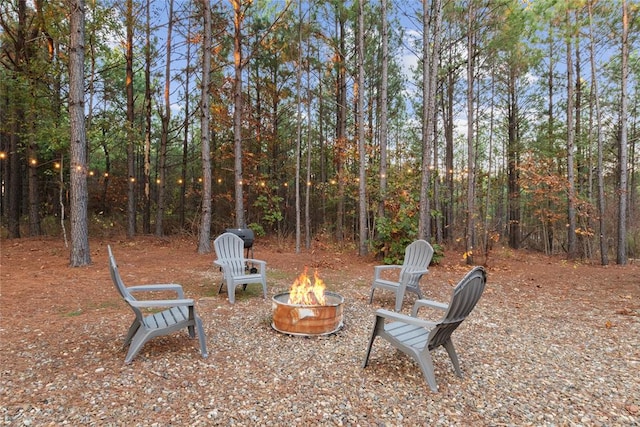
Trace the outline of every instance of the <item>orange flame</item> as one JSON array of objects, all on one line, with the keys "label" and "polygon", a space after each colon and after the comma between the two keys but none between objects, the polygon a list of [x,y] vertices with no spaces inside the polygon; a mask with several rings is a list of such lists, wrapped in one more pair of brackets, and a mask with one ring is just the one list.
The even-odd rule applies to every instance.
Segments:
[{"label": "orange flame", "polygon": [[318,276],[317,269],[314,273],[314,282],[312,286],[310,278],[307,275],[307,267],[305,267],[304,272],[296,279],[291,287],[288,303],[290,304],[311,305],[325,305],[325,297],[324,292],[326,287],[323,281]]}]

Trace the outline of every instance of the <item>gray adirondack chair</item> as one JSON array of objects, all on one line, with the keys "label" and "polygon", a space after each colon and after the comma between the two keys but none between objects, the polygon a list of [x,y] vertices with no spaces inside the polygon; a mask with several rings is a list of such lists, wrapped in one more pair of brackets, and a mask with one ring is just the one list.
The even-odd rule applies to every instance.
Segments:
[{"label": "gray adirondack chair", "polygon": [[[423,298],[419,285],[420,280],[424,274],[428,272],[428,267],[433,256],[434,251],[431,245],[424,240],[417,240],[409,244],[405,249],[405,255],[402,265],[380,265],[374,267],[374,278],[372,282],[369,304],[373,302],[374,291],[378,288],[393,291],[396,297],[395,304],[395,311],[400,312],[401,310],[404,297],[406,291],[410,291],[416,293],[419,299]],[[398,271],[398,280],[396,281],[383,278],[383,272],[391,271]]]},{"label": "gray adirondack chair", "polygon": [[[486,282],[486,271],[481,267],[475,267],[462,279],[454,289],[450,303],[445,304],[427,300],[417,300],[414,305],[411,316],[382,309],[376,310],[376,317],[363,364],[364,369],[368,364],[374,339],[378,336],[386,340],[398,349],[413,358],[419,365],[428,384],[433,392],[438,392],[432,359],[430,352],[440,346],[445,348],[451,360],[457,375],[462,378],[462,373],[451,336],[456,329],[470,313],[477,303],[484,290]],[[426,321],[417,317],[418,311],[420,307],[430,307],[444,312],[443,318],[436,322]]]},{"label": "gray adirondack chair", "polygon": [[266,262],[264,261],[251,258],[245,258],[244,253],[244,241],[234,233],[226,232],[217,237],[214,241],[214,247],[218,259],[213,263],[221,268],[223,275],[223,285],[227,286],[228,299],[232,305],[235,301],[235,291],[237,286],[242,285],[245,289],[247,284],[261,284],[263,291],[263,298],[267,299],[266,270]]},{"label": "gray adirondack chair", "polygon": [[[190,337],[194,338],[197,331],[202,358],[208,357],[205,337],[201,320],[195,311],[195,303],[193,299],[186,299],[181,285],[177,284],[157,284],[126,287],[120,275],[116,261],[110,246],[108,246],[109,266],[112,279],[119,293],[135,313],[135,318],[132,323],[125,338],[124,347],[129,346],[128,352],[125,358],[125,363],[131,363],[134,358],[146,342],[155,337],[167,335],[187,327]],[[139,292],[148,292],[151,291],[174,291],[177,295],[177,299],[157,300],[138,300],[131,294]],[[149,308],[166,308],[162,311],[145,315],[142,310]]]}]

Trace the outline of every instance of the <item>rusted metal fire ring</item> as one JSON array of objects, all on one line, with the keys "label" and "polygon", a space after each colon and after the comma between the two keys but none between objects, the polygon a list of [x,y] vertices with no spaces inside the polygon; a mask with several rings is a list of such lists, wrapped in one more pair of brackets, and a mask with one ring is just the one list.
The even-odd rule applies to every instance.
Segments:
[{"label": "rusted metal fire ring", "polygon": [[340,295],[336,293],[327,291],[325,294],[325,305],[314,305],[292,304],[288,303],[289,296],[290,292],[285,292],[275,295],[272,299],[272,304],[273,318],[272,325],[273,329],[279,332],[292,335],[305,336],[315,336],[328,335],[336,332],[343,327],[343,310],[344,298]]}]

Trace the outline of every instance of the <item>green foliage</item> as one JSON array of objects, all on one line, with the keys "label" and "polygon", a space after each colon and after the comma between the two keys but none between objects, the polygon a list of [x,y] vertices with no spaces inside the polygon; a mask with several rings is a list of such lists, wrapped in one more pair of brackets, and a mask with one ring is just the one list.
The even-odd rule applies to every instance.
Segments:
[{"label": "green foliage", "polygon": [[252,230],[256,236],[261,237],[265,237],[266,233],[264,229],[261,224],[255,223],[249,223],[248,228]]},{"label": "green foliage", "polygon": [[284,218],[281,208],[281,204],[284,199],[280,196],[276,194],[277,186],[273,186],[271,190],[265,194],[259,194],[253,206],[261,210],[261,219],[268,224],[271,228],[275,228]]}]

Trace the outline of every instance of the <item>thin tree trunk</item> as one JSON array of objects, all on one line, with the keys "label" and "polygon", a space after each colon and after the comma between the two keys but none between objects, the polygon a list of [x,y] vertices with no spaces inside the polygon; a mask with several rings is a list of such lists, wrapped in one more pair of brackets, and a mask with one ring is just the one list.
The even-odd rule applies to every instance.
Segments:
[{"label": "thin tree trunk", "polygon": [[388,166],[387,153],[388,121],[388,33],[387,10],[387,0],[381,0],[382,50],[381,76],[380,91],[380,143],[380,173],[379,180],[380,190],[380,199],[378,209],[378,218],[385,218],[385,205],[387,194],[387,170]]},{"label": "thin tree trunk", "polygon": [[[550,24],[549,31],[549,59],[548,82],[548,112],[549,110],[548,120],[547,135],[550,152],[554,152],[555,144],[554,139],[554,125],[555,118],[554,113],[554,49],[553,30]],[[554,248],[554,225],[552,221],[547,218],[551,215],[547,215],[544,221],[547,231],[547,237],[545,247],[547,255],[553,254]],[[553,204],[550,197],[547,200],[547,210],[552,213],[553,210]]]},{"label": "thin tree trunk", "polygon": [[298,2],[298,52],[296,72],[296,101],[297,105],[296,126],[296,136],[295,169],[295,213],[296,217],[295,230],[295,247],[296,253],[300,253],[301,247],[301,202],[300,185],[301,163],[302,116],[301,93],[302,61],[302,10],[302,1]]},{"label": "thin tree trunk", "polygon": [[127,237],[132,238],[136,232],[136,203],[135,180],[135,154],[134,145],[135,141],[134,104],[133,79],[133,34],[134,36],[133,0],[127,0],[126,6],[127,10],[126,21],[126,49],[125,53],[126,63],[126,80],[125,84],[126,88],[127,106],[127,166],[128,176],[127,199]]},{"label": "thin tree trunk", "polygon": [[507,157],[508,193],[508,218],[509,240],[509,246],[514,249],[519,249],[520,245],[521,231],[520,222],[521,218],[520,201],[520,184],[519,179],[520,157],[520,146],[517,133],[517,109],[515,93],[515,77],[510,69],[508,80],[509,87],[508,122]]},{"label": "thin tree trunk", "polygon": [[465,236],[466,247],[465,251],[467,265],[473,264],[473,254],[475,243],[475,161],[474,130],[473,126],[474,122],[474,94],[475,72],[475,45],[473,25],[475,24],[475,12],[472,6],[468,12],[467,33],[467,54],[468,58],[467,65],[467,152],[467,223]]},{"label": "thin tree trunk", "polygon": [[210,99],[209,95],[212,35],[211,30],[211,12],[210,5],[208,0],[202,0],[203,21],[204,37],[202,46],[203,54],[200,113],[201,115],[201,148],[203,179],[201,220],[199,236],[198,253],[204,254],[211,252],[210,241],[211,215],[212,205],[212,177],[210,151]]},{"label": "thin tree trunk", "polygon": [[602,120],[602,114],[600,108],[599,92],[595,59],[596,58],[593,25],[593,1],[588,2],[589,23],[590,53],[591,75],[592,84],[591,97],[595,105],[596,130],[597,140],[597,170],[598,192],[599,236],[601,265],[609,265],[608,254],[608,247],[606,225],[605,217],[606,213],[606,208],[604,184],[603,157],[603,143]]},{"label": "thin tree trunk", "polygon": [[164,114],[162,114],[162,131],[160,141],[160,148],[158,161],[159,181],[157,199],[156,221],[155,228],[155,236],[164,236],[164,213],[166,206],[166,200],[165,200],[167,184],[166,180],[167,176],[167,154],[170,136],[171,113],[170,102],[171,65],[173,17],[173,0],[169,0],[169,11],[166,48],[165,80],[164,93]]},{"label": "thin tree trunk", "polygon": [[[40,203],[38,183],[38,159],[37,146],[34,135],[31,131],[28,138],[29,140],[27,147],[28,155],[28,172],[29,216],[29,236],[38,236],[41,234],[40,213],[39,214]],[[28,109],[27,122],[31,128],[35,128],[36,118],[34,112],[35,105]]]},{"label": "thin tree trunk", "polygon": [[75,0],[71,3],[70,26],[69,79],[69,95],[70,139],[70,191],[71,195],[70,199],[71,241],[70,266],[75,267],[91,264],[88,235],[87,210],[88,202],[85,121],[84,94],[84,45],[85,5],[84,0]]},{"label": "thin tree trunk", "polygon": [[242,43],[242,25],[243,21],[242,0],[231,0],[234,12],[234,68],[235,72],[234,81],[234,105],[233,124],[234,146],[234,167],[235,209],[235,223],[237,228],[241,228],[245,227],[243,196],[242,144],[242,108],[243,104],[242,95],[242,76],[243,66]]},{"label": "thin tree trunk", "polygon": [[[311,220],[311,208],[310,203],[312,187],[311,184],[312,175],[311,171],[312,163],[312,134],[311,130],[312,126],[312,122],[311,100],[312,94],[310,86],[311,77],[310,62],[308,59],[307,64],[307,85],[306,89],[307,97],[307,146],[306,169],[306,182],[307,182],[305,194],[305,247],[308,251],[311,247],[311,239],[312,235]],[[307,54],[310,54],[310,46],[308,43],[307,48]]]},{"label": "thin tree trunk", "polygon": [[627,184],[628,176],[627,163],[628,159],[627,134],[627,122],[628,106],[627,83],[629,71],[628,65],[629,53],[628,38],[629,16],[628,5],[626,0],[622,0],[622,26],[621,49],[621,97],[619,155],[619,187],[618,192],[619,196],[618,213],[618,233],[617,264],[626,265],[627,261],[626,247],[627,229],[627,205],[628,189]]},{"label": "thin tree trunk", "polygon": [[337,128],[335,158],[338,190],[337,198],[336,237],[337,241],[342,242],[344,238],[344,222],[345,192],[344,163],[344,154],[346,150],[346,138],[347,102],[346,86],[345,41],[346,36],[344,11],[341,4],[336,4],[337,9],[339,30],[339,41],[338,62],[337,67],[338,71],[337,82]]},{"label": "thin tree trunk", "polygon": [[[574,259],[576,256],[576,223],[575,200],[575,184],[574,161],[575,135],[574,108],[575,108],[574,97],[574,88],[573,84],[574,76],[572,49],[573,36],[567,36],[567,45],[567,179],[568,191],[567,200],[568,218],[567,253],[568,259]],[[567,26],[570,26],[571,22],[569,13],[567,13]]]},{"label": "thin tree trunk", "polygon": [[180,201],[180,208],[179,215],[180,227],[184,230],[186,221],[185,217],[186,213],[186,197],[187,179],[188,157],[190,118],[190,87],[191,67],[190,63],[191,59],[191,45],[190,41],[191,37],[191,20],[189,17],[187,32],[186,60],[185,75],[185,99],[184,103],[185,107],[184,114],[185,116],[183,124],[183,144],[181,174]]},{"label": "thin tree trunk", "polygon": [[431,141],[430,137],[431,123],[431,118],[429,114],[430,90],[430,61],[432,61],[430,49],[430,33],[431,29],[430,22],[432,18],[428,0],[422,0],[423,12],[423,17],[422,26],[423,30],[422,47],[422,68],[423,72],[422,87],[423,102],[422,107],[422,151],[421,174],[418,232],[417,238],[421,239],[430,240],[430,201],[429,197],[430,179],[431,151]]},{"label": "thin tree trunk", "polygon": [[145,116],[145,134],[144,138],[143,169],[143,176],[144,184],[143,195],[144,199],[143,204],[143,218],[142,223],[143,229],[143,233],[147,234],[151,233],[151,142],[151,130],[152,110],[151,87],[151,44],[150,39],[151,35],[150,14],[151,0],[146,0],[145,57],[145,92],[144,96]]},{"label": "thin tree trunk", "polygon": [[358,65],[357,78],[357,105],[357,131],[359,158],[359,255],[364,256],[368,254],[367,241],[368,231],[367,224],[366,181],[366,153],[365,149],[364,120],[364,33],[363,0],[358,0],[358,22],[357,45],[357,61]]}]

